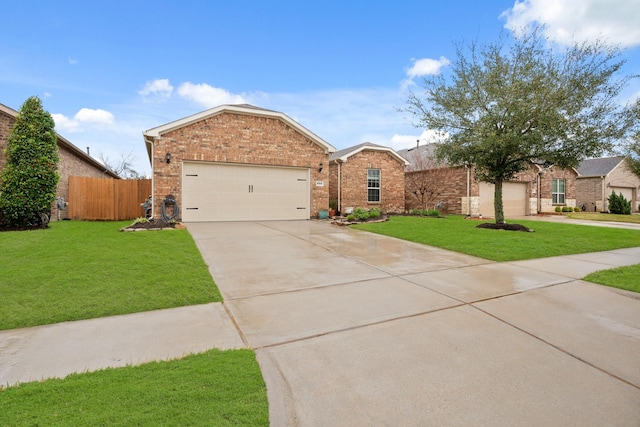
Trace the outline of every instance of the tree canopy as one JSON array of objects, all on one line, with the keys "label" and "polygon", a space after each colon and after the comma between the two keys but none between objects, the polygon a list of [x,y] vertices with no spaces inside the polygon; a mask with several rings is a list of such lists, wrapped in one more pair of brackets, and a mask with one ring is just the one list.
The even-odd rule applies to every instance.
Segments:
[{"label": "tree canopy", "polygon": [[638,110],[638,104],[621,105],[618,98],[633,76],[620,76],[625,61],[619,59],[620,51],[601,42],[577,44],[568,48],[555,46],[535,29],[521,36],[503,36],[497,41],[481,46],[474,42],[467,45],[459,44],[449,73],[426,77],[422,83],[424,90],[421,96],[410,93],[407,110],[417,119],[416,126],[448,133],[449,139],[438,146],[436,155],[451,165],[474,165],[477,179],[495,184],[495,216],[497,224],[505,221],[502,205],[502,184],[533,164],[575,167],[582,159],[601,155],[629,136],[636,123],[633,112]]},{"label": "tree canopy", "polygon": [[30,97],[22,105],[8,139],[6,152],[7,158],[5,166],[0,177],[0,225],[11,228],[20,228],[47,225],[59,177],[57,170],[59,158],[56,133],[54,129],[55,124],[50,114],[43,109],[41,101],[38,97]]},{"label": "tree canopy", "polygon": [[640,134],[635,139],[635,140],[630,143],[627,148],[626,159],[627,165],[631,172],[640,178]]}]

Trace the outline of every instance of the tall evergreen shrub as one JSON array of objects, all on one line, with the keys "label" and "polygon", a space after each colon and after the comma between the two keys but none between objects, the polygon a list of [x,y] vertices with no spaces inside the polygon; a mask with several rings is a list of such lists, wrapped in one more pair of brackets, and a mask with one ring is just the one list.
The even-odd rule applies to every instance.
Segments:
[{"label": "tall evergreen shrub", "polygon": [[0,175],[0,223],[5,227],[14,228],[41,226],[46,226],[54,199],[59,178],[57,167],[59,158],[54,120],[50,114],[44,110],[40,99],[34,96],[27,99],[22,106],[8,138],[6,153],[6,164]]},{"label": "tall evergreen shrub", "polygon": [[609,207],[609,211],[614,214],[620,214],[631,215],[631,202],[626,199],[622,193],[616,194],[614,190],[608,198]]}]

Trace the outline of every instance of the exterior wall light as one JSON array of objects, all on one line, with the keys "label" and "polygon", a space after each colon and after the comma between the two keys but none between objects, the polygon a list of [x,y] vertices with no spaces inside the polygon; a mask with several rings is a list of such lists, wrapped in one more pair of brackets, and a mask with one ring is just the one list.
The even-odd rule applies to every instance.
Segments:
[{"label": "exterior wall light", "polygon": [[322,172],[323,168],[323,163],[320,163],[318,168],[318,172]]},{"label": "exterior wall light", "polygon": [[168,151],[165,156],[166,162],[168,165],[171,161],[171,155]]}]

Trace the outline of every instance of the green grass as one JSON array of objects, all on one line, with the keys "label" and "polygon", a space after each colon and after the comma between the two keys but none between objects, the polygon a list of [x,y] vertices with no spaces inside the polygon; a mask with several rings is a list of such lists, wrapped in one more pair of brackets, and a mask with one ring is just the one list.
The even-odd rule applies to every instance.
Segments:
[{"label": "green grass", "polygon": [[585,220],[600,221],[622,222],[629,223],[636,223],[640,224],[640,215],[632,215],[610,214],[606,214],[594,212],[590,213],[586,212],[580,213],[573,213],[565,215],[569,218]]},{"label": "green grass", "polygon": [[157,426],[161,425],[268,426],[268,406],[265,386],[254,354],[251,350],[211,351],[168,362],[156,362],[134,367],[118,368],[72,375],[63,380],[51,380],[28,383],[0,390],[0,426],[99,426]]},{"label": "green grass", "polygon": [[536,231],[531,233],[475,228],[481,221],[467,220],[460,216],[449,216],[445,218],[433,218],[402,216],[395,216],[387,222],[360,224],[351,227],[382,234],[496,261],[506,261],[538,258],[571,254],[611,250],[621,248],[640,246],[640,231],[634,230],[553,223],[549,222],[517,220],[518,223]]},{"label": "green grass", "polygon": [[0,233],[0,252],[2,259],[0,271],[0,330],[137,312],[220,301],[221,296],[190,234],[185,230],[130,232],[117,231],[131,222],[98,222],[64,221],[50,224],[50,229]]},{"label": "green grass", "polygon": [[583,279],[583,280],[599,284],[635,292],[640,293],[640,264],[599,271],[590,274]]}]

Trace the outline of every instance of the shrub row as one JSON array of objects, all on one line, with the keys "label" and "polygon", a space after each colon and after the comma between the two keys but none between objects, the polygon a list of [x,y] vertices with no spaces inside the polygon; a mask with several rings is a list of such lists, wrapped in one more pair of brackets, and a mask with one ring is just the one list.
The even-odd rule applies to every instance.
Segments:
[{"label": "shrub row", "polygon": [[440,214],[438,210],[434,209],[429,210],[421,209],[413,209],[408,212],[412,215],[425,216],[437,217],[441,215]]},{"label": "shrub row", "polygon": [[353,212],[346,217],[348,221],[354,221],[358,220],[362,221],[366,220],[370,218],[378,218],[383,214],[379,208],[363,209],[365,208],[355,208]]}]

